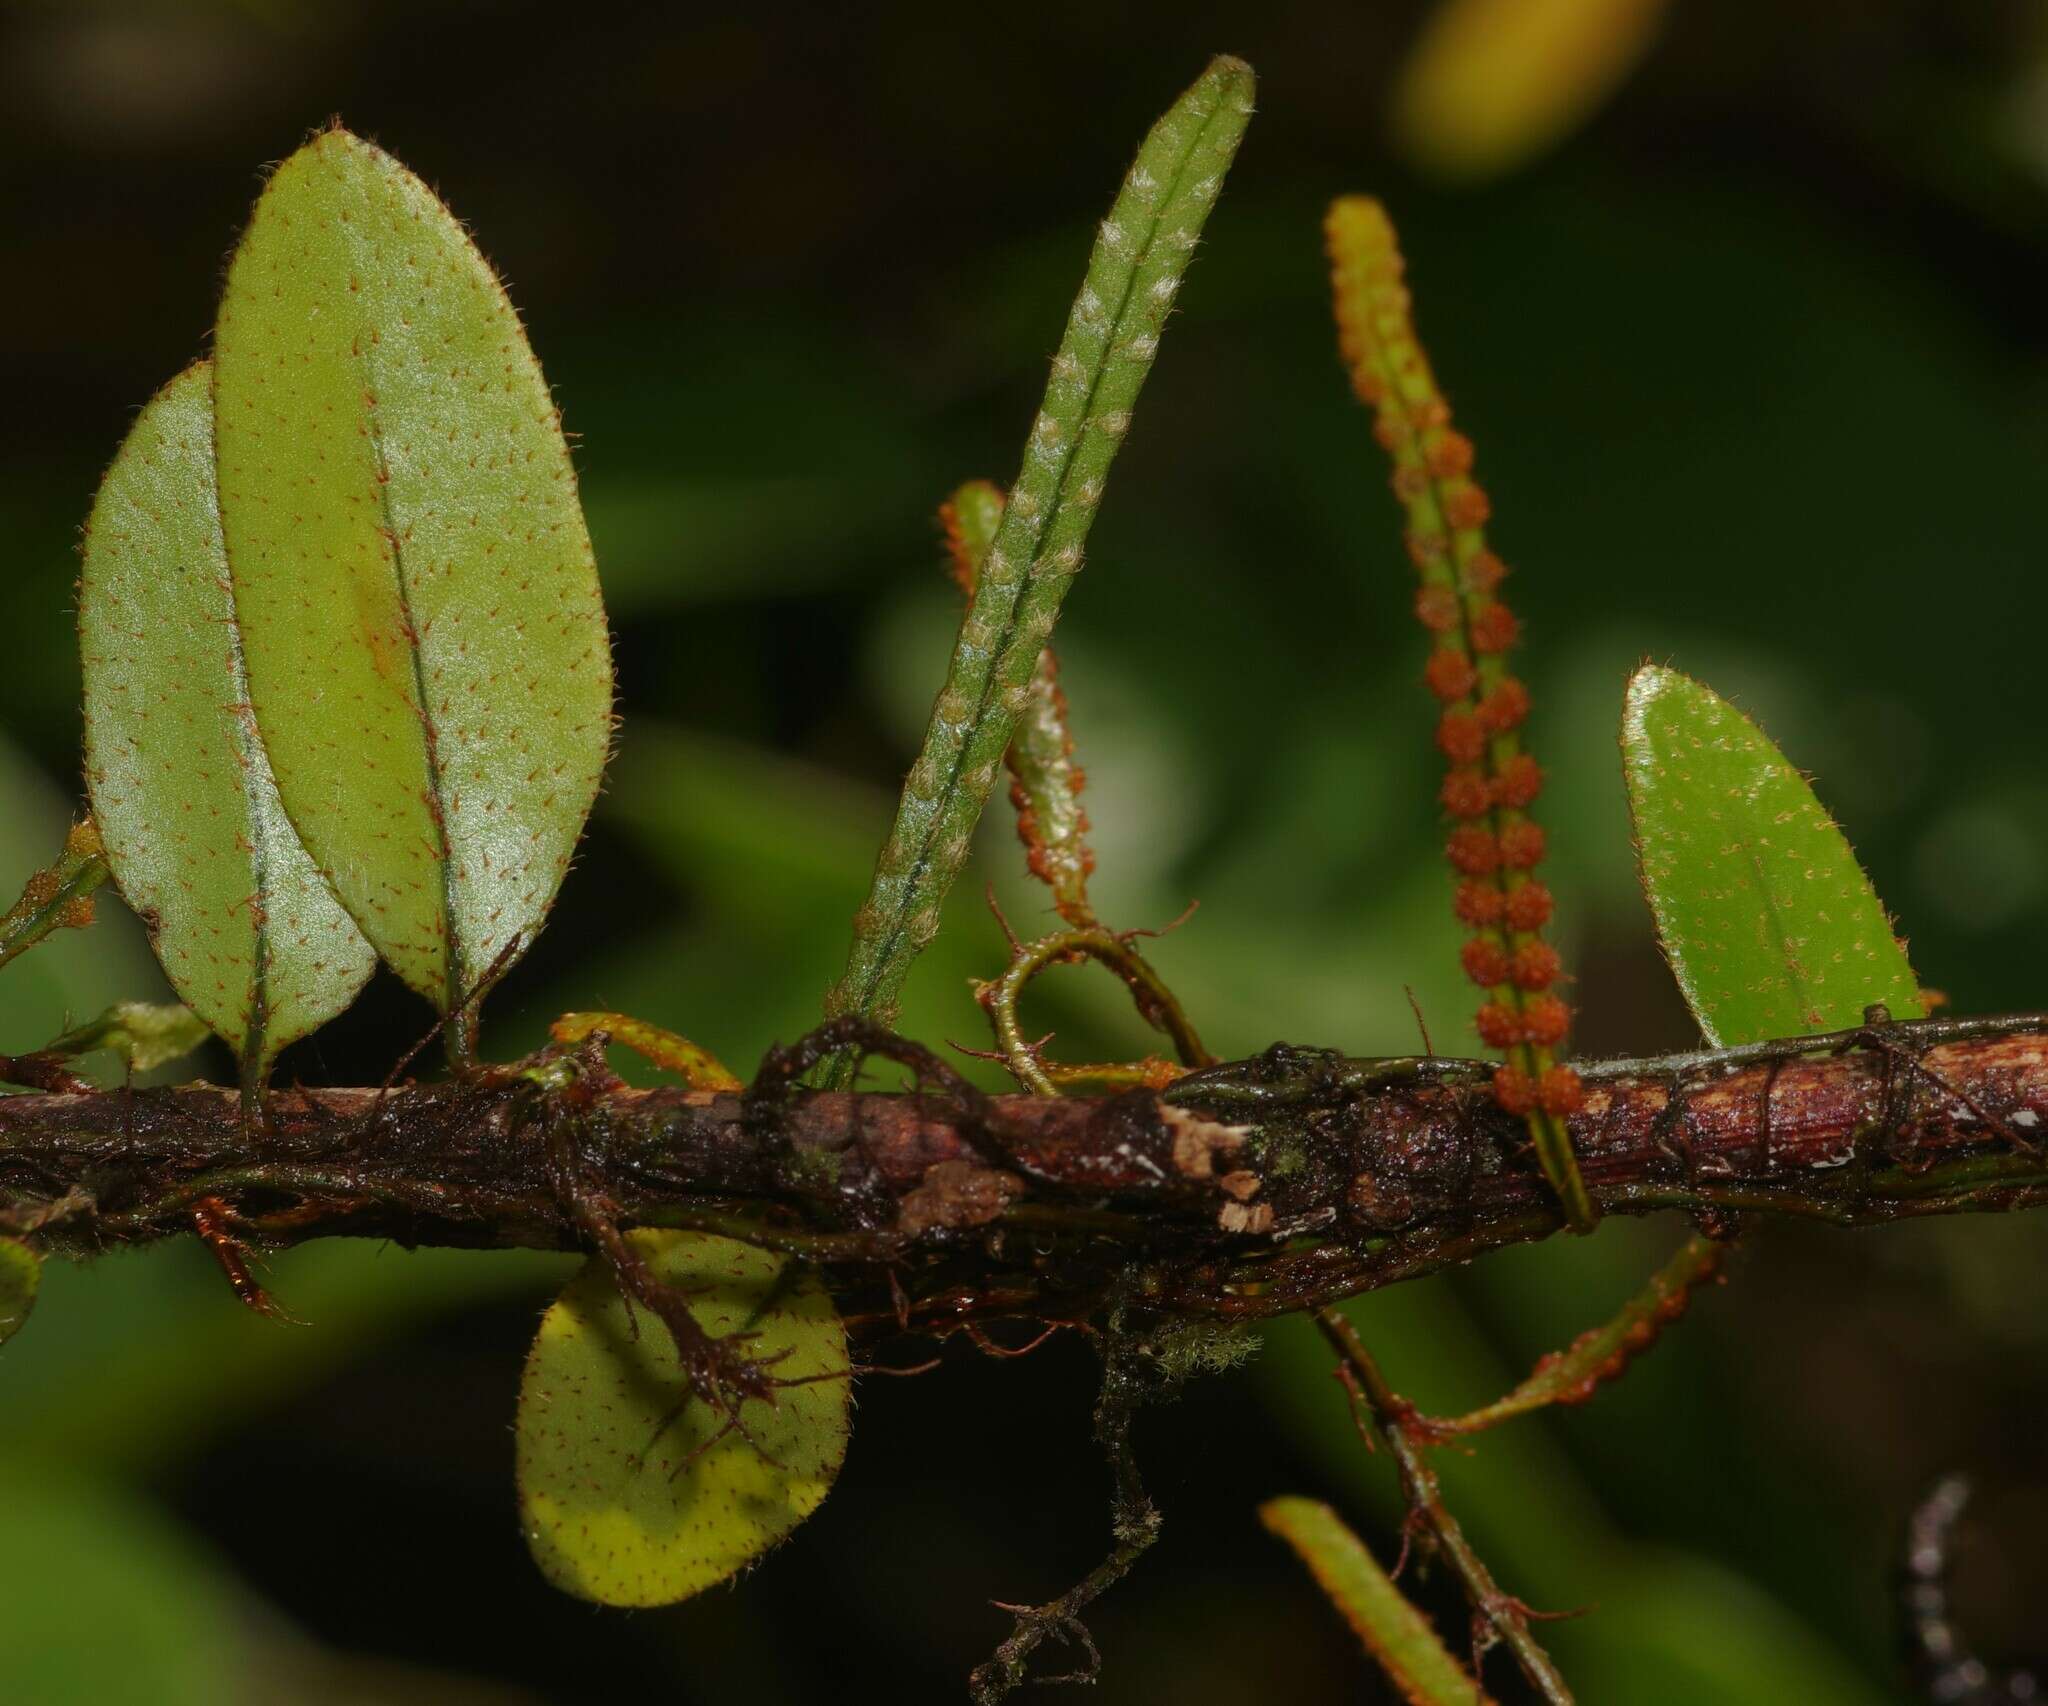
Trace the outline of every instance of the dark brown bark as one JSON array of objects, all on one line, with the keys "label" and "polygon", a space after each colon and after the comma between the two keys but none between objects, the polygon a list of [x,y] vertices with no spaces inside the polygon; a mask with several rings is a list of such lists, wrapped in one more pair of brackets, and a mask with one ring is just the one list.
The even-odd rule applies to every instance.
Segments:
[{"label": "dark brown bark", "polygon": [[[592,1052],[547,1055],[463,1084],[273,1093],[261,1130],[247,1126],[235,1091],[209,1088],[0,1097],[0,1225],[72,1254],[190,1232],[193,1204],[216,1198],[259,1243],[355,1234],[422,1244],[571,1248],[582,1242],[548,1152],[567,1138],[586,1187],[620,1223],[697,1226],[754,1238],[826,1263],[849,1296],[894,1275],[912,1309],[930,1321],[1071,1312],[1119,1273],[1168,1310],[1238,1318],[1308,1307],[1557,1231],[1561,1222],[1518,1123],[1493,1107],[1481,1062],[1358,1060],[1281,1047],[1151,1092],[1096,1098],[987,1097],[931,1072],[913,1093],[716,1094],[623,1087]],[[1857,1226],[1937,1213],[2011,1211],[2048,1199],[2048,1016],[1893,1025],[1747,1050],[1587,1067],[1588,1103],[1571,1125],[1587,1182],[1605,1213],[1683,1210],[1715,1226],[1749,1213],[1801,1215]]]}]

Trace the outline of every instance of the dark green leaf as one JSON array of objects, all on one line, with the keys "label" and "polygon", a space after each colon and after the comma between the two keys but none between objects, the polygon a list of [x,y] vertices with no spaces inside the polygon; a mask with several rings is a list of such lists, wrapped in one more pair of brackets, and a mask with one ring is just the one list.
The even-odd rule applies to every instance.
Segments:
[{"label": "dark green leaf", "polygon": [[1887,917],[1844,837],[1801,776],[1755,724],[1705,686],[1671,669],[1644,665],[1628,684],[1621,741],[1642,883],[1655,915],[1660,943],[1707,1042],[1716,1046],[1853,1027],[1869,1004],[1885,1004],[1896,1019],[1918,1018],[1924,1012],[1916,980]]}]

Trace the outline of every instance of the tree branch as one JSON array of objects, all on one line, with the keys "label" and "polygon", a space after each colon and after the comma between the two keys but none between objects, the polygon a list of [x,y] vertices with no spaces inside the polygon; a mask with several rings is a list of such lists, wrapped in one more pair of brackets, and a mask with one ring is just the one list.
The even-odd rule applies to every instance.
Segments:
[{"label": "tree branch", "polygon": [[[397,1088],[276,1091],[252,1131],[233,1091],[208,1087],[0,1097],[0,1226],[73,1256],[190,1232],[195,1203],[222,1203],[243,1236],[272,1246],[337,1234],[470,1247],[579,1248],[585,1240],[548,1155],[550,1133],[574,1147],[577,1177],[620,1223],[702,1227],[786,1249],[823,1264],[843,1297],[888,1293],[858,1325],[915,1324],[938,1331],[1002,1315],[1077,1320],[1112,1277],[1142,1263],[1154,1307],[1191,1316],[1246,1319],[1316,1306],[1558,1231],[1562,1221],[1518,1122],[1487,1094],[1490,1063],[1434,1059],[1360,1060],[1284,1046],[1152,1089],[1096,1098],[984,1096],[909,1044],[890,1045],[920,1070],[921,1089],[899,1094],[787,1091],[782,1073],[744,1094],[628,1088],[607,1071],[598,1039],[459,1082]],[[1856,1227],[1944,1213],[2013,1211],[2048,1201],[2048,1015],[1893,1024],[1714,1053],[1586,1066],[1587,1102],[1570,1127],[1591,1195],[1607,1214],[1684,1210],[1715,1231],[1748,1214],[1782,1214]]]}]

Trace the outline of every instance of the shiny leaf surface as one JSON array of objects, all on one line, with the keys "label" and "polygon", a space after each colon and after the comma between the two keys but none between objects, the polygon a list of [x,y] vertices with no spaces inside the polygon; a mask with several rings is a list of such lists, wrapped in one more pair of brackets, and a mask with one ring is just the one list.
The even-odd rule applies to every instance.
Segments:
[{"label": "shiny leaf surface", "polygon": [[418,179],[381,150],[337,128],[301,148],[272,176],[231,265],[215,341],[221,511],[255,710],[288,813],[335,891],[389,965],[444,1011],[466,1001],[503,953],[520,951],[550,906],[597,788],[610,737],[611,667],[595,566],[555,405],[497,277],[450,213]]},{"label": "shiny leaf surface", "polygon": [[1671,669],[1645,665],[1629,681],[1621,740],[1641,881],[1655,916],[1660,943],[1707,1041],[1715,1046],[1844,1028],[1861,1023],[1865,1006],[1882,1002],[1898,1020],[1923,1016],[1917,981],[1876,895],[1842,834],[1802,776],[1753,722],[1705,686]]}]

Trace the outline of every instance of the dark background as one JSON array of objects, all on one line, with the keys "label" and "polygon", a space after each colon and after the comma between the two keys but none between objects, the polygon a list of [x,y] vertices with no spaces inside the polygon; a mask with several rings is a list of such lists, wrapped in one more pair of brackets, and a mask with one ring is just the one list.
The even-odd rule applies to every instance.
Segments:
[{"label": "dark background", "polygon": [[[1335,192],[1380,193],[1405,231],[1424,336],[1478,452],[1522,616],[1581,1047],[1632,1052],[1691,1040],[1633,883],[1613,736],[1626,669],[1647,654],[1701,675],[1759,715],[1844,821],[1931,983],[1967,1012],[2044,1004],[2048,785],[2041,757],[2048,375],[2048,8],[1765,0],[1674,10],[1641,60],[1570,123],[1459,169],[1454,145],[1564,78],[1533,54],[1424,130],[1388,124],[1420,5],[1050,7],[996,16],[911,4],[810,13],[585,5],[76,3],[0,7],[0,599],[0,888],[49,857],[78,786],[74,544],[96,480],[140,403],[205,345],[223,259],[269,163],[335,113],[435,182],[505,273],[572,427],[617,641],[624,734],[610,785],[546,936],[494,1003],[486,1046],[510,1054],[563,1008],[617,1005],[695,1036],[740,1068],[814,1018],[945,659],[955,603],[937,570],[932,507],[963,476],[1008,477],[1098,218],[1143,128],[1219,49],[1259,67],[1261,108],[1152,377],[1061,630],[1111,920],[1136,926],[1203,906],[1156,958],[1224,1053],[1290,1040],[1407,1051],[1411,986],[1443,1047],[1469,1043],[1431,803],[1436,769],[1394,506],[1328,332],[1317,218]],[[32,1328],[0,1354],[0,1696],[29,1703],[948,1700],[1006,1625],[986,1601],[1048,1597],[1099,1555],[1106,1515],[1083,1346],[864,1385],[845,1476],[816,1519],[739,1587],[660,1614],[595,1612],[543,1587],[516,1532],[509,1423],[523,1346],[564,1260],[315,1246],[276,1261],[271,1281],[306,1329],[247,1318],[194,1245],[51,1273]],[[1960,1589],[1987,1647],[2039,1650],[2048,1495],[2037,1444],[2048,1379],[2041,1227],[1987,1220],[1850,1236],[1771,1227],[1659,1352],[1589,1410],[1521,1423],[1446,1464],[1456,1504],[1506,1583],[1544,1608],[1599,1607],[1545,1632],[1586,1700],[1870,1702],[1898,1699],[1886,1585],[1901,1514],[1933,1471],[1961,1465],[1985,1487]],[[1360,1452],[1315,1343],[1288,1323],[1252,1368],[1140,1423],[1166,1539],[1094,1618],[1111,1702],[1392,1699],[1253,1509],[1282,1490],[1330,1496],[1391,1547],[1386,1469]],[[1681,1229],[1627,1225],[1367,1300],[1356,1309],[1397,1383],[1437,1410],[1483,1398],[1620,1300]],[[0,987],[0,1049],[26,1049],[107,1000],[161,989],[136,930],[109,904],[101,927],[23,960]],[[982,883],[1039,917],[996,812],[904,1015],[913,1035],[980,1041],[965,980],[1002,962]],[[310,1082],[378,1079],[426,1018],[385,983],[284,1065]],[[1033,1006],[1075,1055],[1142,1044],[1108,984],[1063,973]]]}]

